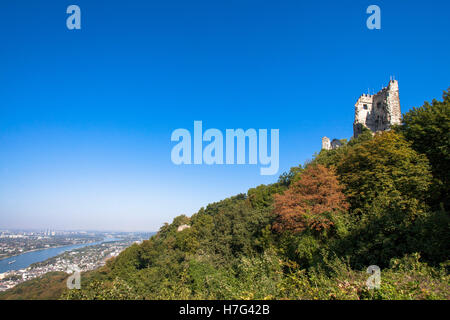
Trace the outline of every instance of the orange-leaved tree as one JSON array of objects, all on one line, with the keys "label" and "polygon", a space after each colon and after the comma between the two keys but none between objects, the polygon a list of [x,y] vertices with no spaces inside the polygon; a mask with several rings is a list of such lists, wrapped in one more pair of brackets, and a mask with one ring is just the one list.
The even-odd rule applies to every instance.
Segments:
[{"label": "orange-leaved tree", "polygon": [[274,211],[277,216],[273,226],[274,230],[279,232],[290,231],[297,233],[309,229],[321,232],[330,229],[334,224],[335,217],[347,211],[349,207],[344,194],[333,169],[329,169],[324,166],[319,164],[315,165],[309,165],[301,175],[299,180],[295,182],[282,194],[278,194],[274,196]]}]

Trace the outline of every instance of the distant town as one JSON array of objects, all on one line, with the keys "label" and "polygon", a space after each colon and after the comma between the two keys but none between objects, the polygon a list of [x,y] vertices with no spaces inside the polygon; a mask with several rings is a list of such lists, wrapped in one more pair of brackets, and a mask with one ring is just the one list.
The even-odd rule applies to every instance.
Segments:
[{"label": "distant town", "polygon": [[[3,272],[0,268],[0,291],[5,291],[23,282],[43,275],[49,272],[60,271],[70,273],[76,270],[84,272],[95,269],[105,264],[107,260],[118,255],[123,250],[134,243],[139,243],[151,237],[153,233],[123,232],[98,232],[76,231],[59,231],[47,230],[39,231],[11,230],[0,230],[0,264],[8,266],[10,270]],[[14,267],[15,263],[22,255],[36,250],[37,257],[27,257],[30,262],[29,266],[16,269]],[[61,253],[42,261],[32,262],[45,256],[46,250],[61,247]]]},{"label": "distant town", "polygon": [[58,231],[46,230],[42,231],[0,230],[0,260],[3,259],[30,251],[50,248],[71,245],[80,244],[98,241],[104,239],[104,234],[92,232],[78,231]]}]

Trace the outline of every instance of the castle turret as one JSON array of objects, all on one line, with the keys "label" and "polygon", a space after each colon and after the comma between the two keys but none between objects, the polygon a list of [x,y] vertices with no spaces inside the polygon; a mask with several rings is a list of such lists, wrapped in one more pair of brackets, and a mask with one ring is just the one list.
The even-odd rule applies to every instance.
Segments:
[{"label": "castle turret", "polygon": [[390,124],[393,125],[401,124],[401,110],[400,105],[399,90],[398,81],[396,80],[391,80],[388,87],[388,94],[387,98],[388,102],[388,112],[390,115]]}]

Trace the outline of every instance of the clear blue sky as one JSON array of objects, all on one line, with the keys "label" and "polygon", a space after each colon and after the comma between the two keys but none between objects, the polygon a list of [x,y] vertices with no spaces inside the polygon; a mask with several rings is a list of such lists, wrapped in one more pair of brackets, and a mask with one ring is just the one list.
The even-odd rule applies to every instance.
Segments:
[{"label": "clear blue sky", "polygon": [[[278,176],[260,176],[258,166],[175,166],[170,159],[172,130],[179,128],[192,129],[194,120],[202,120],[205,128],[278,128],[280,132],[280,173],[311,158],[321,148],[321,136],[347,138],[351,137],[355,101],[369,88],[378,91],[394,74],[399,81],[402,112],[441,95],[450,84],[450,32],[450,1],[382,0],[329,0],[308,1],[214,0],[114,1],[82,0],[26,1],[4,0],[0,2],[0,228],[108,229],[123,230],[156,230],[165,222],[180,214],[190,215],[209,203],[242,192],[253,186],[276,181]],[[66,7],[71,4],[80,5],[82,13],[82,30],[71,31],[66,28]],[[366,8],[372,4],[380,5],[382,15],[382,30],[366,29]]]}]

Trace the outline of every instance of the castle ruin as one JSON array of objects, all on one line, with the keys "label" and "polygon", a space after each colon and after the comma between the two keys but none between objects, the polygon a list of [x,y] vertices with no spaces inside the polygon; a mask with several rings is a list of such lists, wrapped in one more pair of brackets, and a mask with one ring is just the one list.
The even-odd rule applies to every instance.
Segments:
[{"label": "castle ruin", "polygon": [[[396,80],[390,80],[389,85],[373,95],[369,94],[362,94],[357,101],[355,105],[355,118],[353,126],[353,137],[355,138],[362,133],[364,127],[370,130],[374,133],[388,130],[392,125],[401,124],[401,116],[398,81]],[[337,148],[342,144],[338,139],[334,139],[331,143],[329,138],[323,136],[322,141],[322,149],[328,150]]]},{"label": "castle ruin", "polygon": [[374,95],[364,94],[360,96],[355,106],[354,137],[357,137],[362,131],[362,125],[369,129],[374,133],[387,130],[393,125],[401,123],[401,116],[398,81],[396,80],[391,80],[388,85],[376,94]]},{"label": "castle ruin", "polygon": [[337,139],[333,139],[330,143],[330,139],[326,136],[322,138],[322,149],[329,150],[337,148],[341,146],[342,144],[343,143],[339,140]]}]

